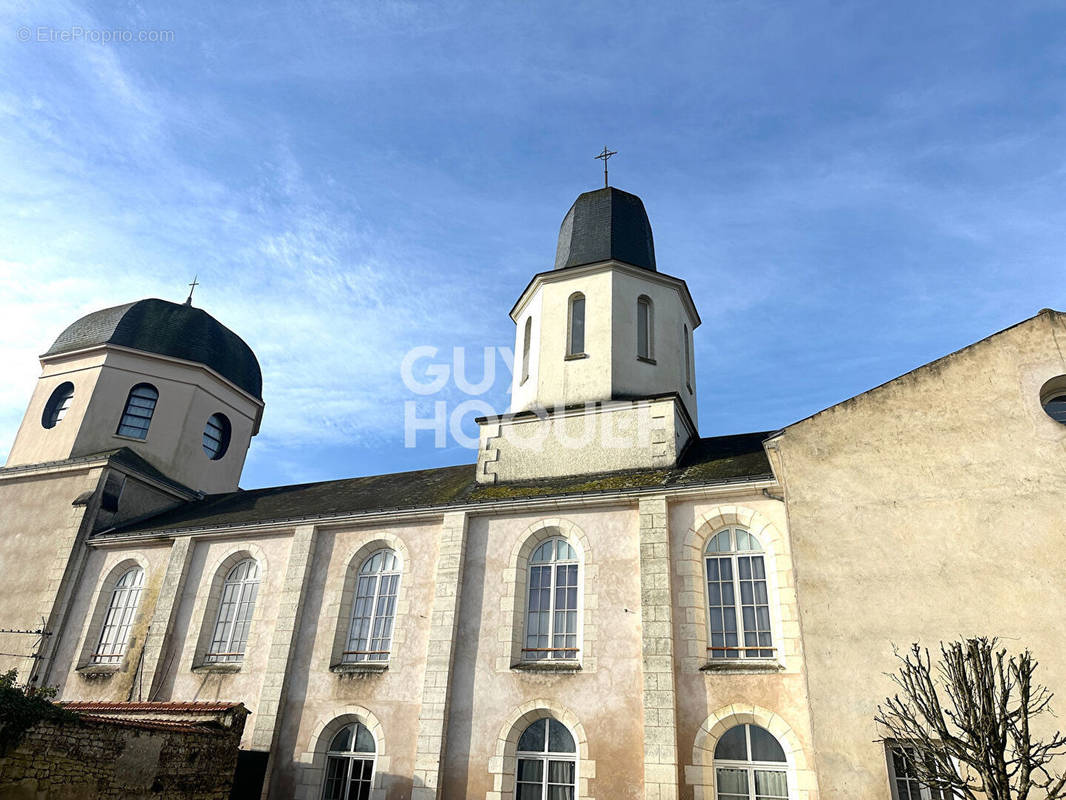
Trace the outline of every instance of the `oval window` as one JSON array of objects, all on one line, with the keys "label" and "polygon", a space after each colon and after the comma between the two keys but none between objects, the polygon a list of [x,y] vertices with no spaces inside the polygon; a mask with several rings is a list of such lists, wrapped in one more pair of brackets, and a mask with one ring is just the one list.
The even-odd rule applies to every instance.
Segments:
[{"label": "oval window", "polygon": [[47,429],[52,428],[62,420],[70,407],[74,393],[74,385],[70,382],[64,382],[54,390],[46,404],[42,416],[42,426]]},{"label": "oval window", "polygon": [[229,445],[231,433],[231,425],[225,414],[217,413],[208,418],[203,434],[202,443],[204,451],[211,460],[221,459],[225,454]]}]

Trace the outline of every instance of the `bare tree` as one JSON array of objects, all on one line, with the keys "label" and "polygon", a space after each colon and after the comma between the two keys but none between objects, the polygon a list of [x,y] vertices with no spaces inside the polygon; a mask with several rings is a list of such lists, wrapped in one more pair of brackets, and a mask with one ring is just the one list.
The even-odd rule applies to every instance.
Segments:
[{"label": "bare tree", "polygon": [[996,639],[973,638],[940,645],[941,659],[934,667],[928,650],[913,644],[905,656],[897,652],[899,671],[891,676],[900,690],[878,707],[875,720],[889,732],[883,740],[896,743],[909,751],[908,766],[913,776],[932,790],[939,790],[943,796],[977,800],[1055,800],[1066,797],[1066,776],[1052,770],[1052,761],[1066,752],[1066,737],[1056,731],[1047,741],[1035,740],[1030,727],[1035,717],[1050,711],[1051,691],[1032,681],[1037,665],[1029,651],[1009,656]]}]

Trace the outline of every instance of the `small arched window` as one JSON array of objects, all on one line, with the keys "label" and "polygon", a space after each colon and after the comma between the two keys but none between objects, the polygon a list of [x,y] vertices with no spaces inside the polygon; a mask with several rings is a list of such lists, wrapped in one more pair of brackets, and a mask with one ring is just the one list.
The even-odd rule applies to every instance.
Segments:
[{"label": "small arched window", "polygon": [[637,354],[639,358],[652,359],[652,342],[653,321],[652,300],[646,296],[640,296],[637,302]]},{"label": "small arched window", "polygon": [[121,435],[143,440],[146,438],[159,395],[155,387],[144,382],[133,387],[128,396],[125,408],[117,432]]},{"label": "small arched window", "polygon": [[389,658],[401,568],[399,559],[394,551],[385,549],[375,553],[362,564],[359,571],[347,646],[341,660],[348,663],[368,661],[386,662]]},{"label": "small arched window", "polygon": [[788,785],[788,772],[785,754],[778,740],[768,731],[756,725],[745,724],[732,727],[723,734],[716,745],[714,757],[718,800],[789,800]]},{"label": "small arched window", "polygon": [[741,528],[730,528],[721,531],[711,538],[705,549],[709,638],[708,654],[713,659],[746,658],[772,658],[775,652],[772,641],[765,562],[762,548],[755,537]]},{"label": "small arched window", "polygon": [[517,747],[516,786],[516,800],[575,800],[577,784],[577,749],[573,735],[563,724],[550,717],[536,720],[521,735]]},{"label": "small arched window", "polygon": [[692,393],[692,360],[690,332],[686,324],[683,328],[683,339],[685,366],[686,386],[689,392]]},{"label": "small arched window", "polygon": [[342,728],[331,740],[327,754],[326,772],[323,790],[323,800],[368,800],[371,791],[376,752],[374,737],[366,726],[358,722]]},{"label": "small arched window", "polygon": [[69,381],[61,384],[54,390],[46,404],[42,416],[42,426],[47,429],[52,428],[64,418],[72,402],[74,391],[74,385]]},{"label": "small arched window", "polygon": [[525,383],[528,380],[530,372],[530,355],[531,339],[532,317],[527,317],[524,328],[521,363],[521,374],[520,385]]},{"label": "small arched window", "polygon": [[223,582],[217,618],[211,641],[205,659],[206,663],[234,663],[243,660],[260,581],[260,569],[256,560],[249,558],[240,562],[229,571]]},{"label": "small arched window", "polygon": [[539,545],[529,560],[528,593],[525,645],[522,652],[524,660],[565,659],[578,659],[578,638],[579,559],[576,551],[564,538],[552,538]]},{"label": "small arched window", "polygon": [[202,437],[202,445],[205,453],[212,460],[217,460],[222,458],[228,450],[231,434],[231,425],[225,414],[215,412],[207,421]]},{"label": "small arched window", "polygon": [[117,664],[121,662],[125,654],[143,586],[144,571],[138,566],[125,571],[115,585],[112,591],[98,644],[91,660],[97,664]]},{"label": "small arched window", "polygon": [[573,293],[569,299],[568,329],[567,346],[567,356],[583,355],[585,351],[585,296],[580,293]]}]

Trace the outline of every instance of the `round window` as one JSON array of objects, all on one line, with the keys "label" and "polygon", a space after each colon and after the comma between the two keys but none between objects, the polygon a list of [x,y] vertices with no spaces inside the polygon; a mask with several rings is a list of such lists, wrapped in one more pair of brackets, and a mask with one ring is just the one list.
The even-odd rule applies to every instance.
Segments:
[{"label": "round window", "polygon": [[204,451],[211,460],[221,459],[225,454],[229,445],[231,433],[231,425],[225,414],[217,413],[208,418],[203,434],[202,443]]},{"label": "round window", "polygon": [[74,385],[70,382],[64,382],[54,390],[46,404],[42,416],[42,426],[47,429],[52,428],[62,420],[70,407],[74,393]]},{"label": "round window", "polygon": [[1060,375],[1046,382],[1041,389],[1040,394],[1041,404],[1046,414],[1054,421],[1066,425],[1066,375]]}]

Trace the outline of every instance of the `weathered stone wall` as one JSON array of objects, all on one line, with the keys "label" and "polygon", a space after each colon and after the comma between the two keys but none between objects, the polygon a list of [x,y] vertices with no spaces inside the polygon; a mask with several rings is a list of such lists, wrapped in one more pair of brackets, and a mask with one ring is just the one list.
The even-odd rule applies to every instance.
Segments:
[{"label": "weathered stone wall", "polygon": [[229,796],[244,719],[238,719],[231,729],[179,730],[154,730],[94,720],[78,720],[70,722],[41,722],[27,731],[15,748],[0,759],[0,796],[8,800],[89,800],[93,798],[107,798],[169,800],[225,800]]}]

